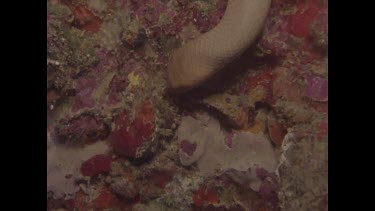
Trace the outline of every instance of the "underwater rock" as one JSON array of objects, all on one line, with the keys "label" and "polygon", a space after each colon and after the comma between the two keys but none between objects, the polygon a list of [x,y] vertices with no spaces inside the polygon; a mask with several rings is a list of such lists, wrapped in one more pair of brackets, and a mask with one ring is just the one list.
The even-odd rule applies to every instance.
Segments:
[{"label": "underwater rock", "polygon": [[253,134],[249,132],[235,132],[231,138],[230,147],[228,147],[228,140],[226,140],[226,135],[220,128],[219,122],[215,119],[203,114],[196,119],[189,117],[183,117],[177,133],[179,143],[189,140],[194,140],[197,145],[196,149],[191,156],[180,150],[180,158],[181,164],[187,166],[196,162],[201,175],[206,176],[218,175],[225,174],[229,175],[240,183],[250,183],[250,187],[255,190],[259,190],[260,180],[256,175],[255,168],[262,168],[271,173],[275,170],[277,161],[270,142],[262,136]]},{"label": "underwater rock", "polygon": [[166,210],[191,210],[190,207],[193,202],[193,196],[196,191],[199,187],[204,181],[202,177],[198,175],[196,171],[184,171],[183,175],[176,175],[170,183],[164,188],[165,192],[158,200],[164,204],[168,205],[169,209],[163,209]]},{"label": "underwater rock", "polygon": [[239,106],[240,102],[239,97],[237,96],[224,93],[225,94],[217,94],[211,95],[203,99],[202,102],[209,110],[215,109],[213,110],[222,114],[229,124],[237,128],[243,128],[247,126],[248,122],[248,118],[249,114],[248,114],[246,109]]},{"label": "underwater rock", "polygon": [[312,75],[308,75],[307,77],[306,75],[307,86],[305,91],[305,95],[310,98],[316,101],[323,102],[329,101],[328,100],[328,79],[321,77]]},{"label": "underwater rock", "polygon": [[269,116],[267,120],[268,131],[272,142],[278,147],[280,147],[284,138],[285,134],[286,136],[287,131],[286,129],[281,122],[280,122],[275,118],[271,116]]},{"label": "underwater rock", "polygon": [[[188,111],[175,106],[173,97],[165,94],[165,71],[172,51],[216,25],[224,12],[228,0],[61,0],[47,1],[47,99],[48,111],[48,132],[55,130],[58,141],[48,143],[47,192],[48,210],[103,210],[110,211],[133,210],[142,211],[191,210],[232,210],[279,211],[281,206],[283,210],[327,210],[328,197],[326,187],[326,155],[318,150],[326,147],[328,130],[326,93],[319,84],[329,79],[326,53],[328,40],[327,19],[326,0],[277,0],[273,1],[261,35],[244,57],[246,61],[238,67],[244,71],[224,87],[225,91],[199,100],[197,104],[216,117],[221,123],[205,115],[191,117],[185,116]],[[272,146],[278,153],[283,150],[280,162],[278,181],[274,181],[275,173],[271,168],[274,164]],[[143,108],[142,101],[148,97],[153,100],[149,110]],[[295,135],[294,140],[285,138],[286,128]],[[318,81],[309,83],[308,74],[319,77]],[[310,134],[296,135],[295,130],[304,130]],[[314,140],[299,140],[311,136],[317,136]],[[114,150],[113,162],[109,156]],[[80,143],[72,146],[63,143]],[[111,134],[110,145],[106,140]],[[182,116],[182,126],[178,127]],[[238,69],[235,64],[231,69]],[[228,83],[230,78],[224,78]]]},{"label": "underwater rock", "polygon": [[298,79],[295,75],[295,71],[292,70],[288,68],[281,67],[276,69],[275,70],[275,80],[273,81],[272,88],[273,96],[277,99],[285,99],[289,101],[297,102],[301,102],[303,95],[303,93],[301,93],[302,87],[299,83]]},{"label": "underwater rock", "polygon": [[279,201],[278,196],[279,185],[276,179],[275,175],[271,175],[270,177],[264,178],[260,186],[258,194],[269,207],[272,207],[272,210],[277,209]]},{"label": "underwater rock", "polygon": [[168,209],[168,208],[164,207],[166,206],[162,204],[154,201],[152,201],[145,204],[138,203],[136,204],[132,207],[132,211],[164,211]]},{"label": "underwater rock", "polygon": [[224,205],[219,206],[211,205],[210,203],[210,205],[202,207],[200,207],[193,205],[192,208],[193,211],[245,211],[244,209],[238,206],[228,207]]},{"label": "underwater rock", "polygon": [[211,188],[207,188],[205,185],[201,185],[195,194],[194,193],[193,199],[194,205],[200,207],[204,205],[206,203],[211,204],[215,204],[219,202],[217,191]]},{"label": "underwater rock", "polygon": [[125,73],[122,73],[114,75],[109,85],[108,90],[108,94],[109,102],[112,104],[114,104],[122,101],[122,97],[121,93],[125,91],[129,84],[129,82],[126,74]]},{"label": "underwater rock", "polygon": [[92,12],[82,5],[80,5],[75,8],[73,12],[75,18],[74,21],[74,26],[82,30],[84,30],[90,32],[98,32],[100,29],[101,25],[103,21],[98,17],[93,14]]},{"label": "underwater rock", "polygon": [[327,9],[322,9],[317,15],[317,16],[313,22],[312,21],[310,33],[312,38],[313,38],[313,45],[324,52],[326,52],[328,48],[328,13]]},{"label": "underwater rock", "polygon": [[135,188],[135,184],[128,179],[124,177],[117,177],[119,178],[114,178],[110,186],[113,191],[117,194],[126,198],[134,198],[138,193],[138,191],[136,187]]},{"label": "underwater rock", "polygon": [[145,175],[147,181],[151,182],[151,183],[157,187],[161,188],[165,188],[166,185],[173,179],[174,175],[172,171],[166,170],[154,170],[149,173]]},{"label": "underwater rock", "polygon": [[54,106],[59,104],[63,96],[55,89],[49,89],[51,90],[47,91],[47,109],[51,109],[51,111]]},{"label": "underwater rock", "polygon": [[225,12],[227,5],[227,0],[218,0],[216,1],[196,1],[194,5],[193,15],[194,19],[194,23],[200,32],[203,33],[207,32],[218,24]]},{"label": "underwater rock", "polygon": [[253,108],[255,107],[255,103],[259,102],[263,102],[268,104],[272,104],[273,98],[272,87],[274,79],[273,71],[267,70],[263,70],[251,74],[246,80],[244,87],[242,87],[243,91],[243,93],[247,95],[247,99],[246,105]]},{"label": "underwater rock", "polygon": [[148,186],[143,186],[143,187],[140,191],[140,193],[141,201],[146,202],[151,200],[154,199],[158,198],[166,192],[161,188],[158,187],[154,185],[150,185]]},{"label": "underwater rock", "polygon": [[99,12],[103,12],[107,10],[108,8],[107,2],[104,0],[88,0],[87,2],[88,6],[94,10]]},{"label": "underwater rock", "polygon": [[145,101],[141,107],[136,113],[134,119],[130,118],[129,113],[125,111],[119,114],[114,120],[115,128],[110,137],[113,146],[115,151],[120,155],[136,159],[143,158],[147,155],[151,146],[156,143],[153,137],[155,130],[155,116],[153,106],[150,101]]},{"label": "underwater rock", "polygon": [[[181,147],[179,152],[180,160],[181,164],[187,166],[192,164],[198,160],[202,156],[205,151],[205,147],[206,143],[202,140],[208,137],[205,129],[204,122],[201,121],[189,116],[184,116],[186,117],[182,117],[180,125],[177,132],[177,136]],[[194,148],[194,150],[186,150],[187,147],[184,147],[184,145],[189,145],[189,148]]]},{"label": "underwater rock", "polygon": [[288,25],[287,16],[282,10],[283,6],[280,2],[276,1],[272,1],[271,7],[267,18],[265,22],[264,30],[263,32],[263,36],[260,37],[259,41],[256,45],[261,51],[262,54],[272,54],[276,56],[284,56],[288,51],[288,43],[287,41],[289,37],[287,26]]},{"label": "underwater rock", "polygon": [[318,141],[316,138],[314,133],[298,131],[294,131],[287,134],[284,139],[282,147],[282,152],[277,169],[277,174],[280,180],[280,184],[279,197],[281,210],[295,211],[300,210],[323,210],[327,209],[326,196],[328,192],[328,145],[327,141]]},{"label": "underwater rock", "polygon": [[321,3],[316,0],[309,0],[305,2],[299,2],[297,5],[297,10],[294,14],[290,16],[288,22],[288,26],[289,32],[293,35],[297,37],[306,38],[309,36],[311,24],[321,8]]},{"label": "underwater rock", "polygon": [[79,144],[101,140],[107,138],[110,132],[110,128],[103,117],[101,117],[92,113],[87,112],[71,118],[69,119],[62,119],[57,127],[56,126],[55,132],[57,139],[61,142],[69,144]]},{"label": "underwater rock", "polygon": [[[92,203],[95,208],[95,209],[104,210],[115,203],[116,201],[116,196],[109,190],[111,189],[104,187],[106,188],[102,188],[99,195]],[[83,206],[85,207],[86,210],[87,208],[87,206]]]},{"label": "underwater rock", "polygon": [[188,154],[186,155],[192,156],[193,154],[196,149],[197,144],[195,143],[191,143],[187,140],[184,140],[180,142],[180,147],[182,152]]},{"label": "underwater rock", "polygon": [[108,153],[109,148],[105,142],[97,142],[93,144],[77,148],[73,148],[60,145],[54,142],[51,136],[47,140],[47,192],[52,192],[55,199],[69,199],[73,198],[75,194],[79,189],[76,183],[76,180],[82,177],[80,169],[83,161],[87,160],[95,155]]},{"label": "underwater rock", "polygon": [[305,123],[309,121],[314,117],[314,113],[312,109],[308,107],[304,106],[304,104],[302,103],[297,103],[285,100],[278,100],[275,106],[276,115],[280,117],[281,118],[283,118],[292,124],[296,124]]},{"label": "underwater rock", "polygon": [[144,28],[137,28],[139,29],[129,30],[125,30],[122,34],[122,38],[123,44],[124,42],[126,46],[133,49],[137,48],[143,45],[143,44],[147,38],[146,33]]},{"label": "underwater rock", "polygon": [[74,97],[74,101],[72,106],[71,107],[72,111],[75,112],[80,111],[78,110],[92,108],[95,106],[95,101],[92,96],[95,89],[98,84],[98,79],[99,75],[93,76],[95,75],[87,75],[84,77],[82,77],[75,81],[75,86],[76,94]]},{"label": "underwater rock", "polygon": [[48,64],[48,58],[47,61],[47,109],[52,110],[53,108],[58,106],[62,104],[69,96],[74,96],[75,92],[72,81],[71,82],[70,77],[65,74],[63,68],[60,66]]},{"label": "underwater rock", "polygon": [[103,154],[99,155],[96,155],[88,160],[82,163],[81,168],[81,173],[85,176],[95,176],[99,174],[111,171],[111,163],[112,159],[111,155],[108,155]]}]

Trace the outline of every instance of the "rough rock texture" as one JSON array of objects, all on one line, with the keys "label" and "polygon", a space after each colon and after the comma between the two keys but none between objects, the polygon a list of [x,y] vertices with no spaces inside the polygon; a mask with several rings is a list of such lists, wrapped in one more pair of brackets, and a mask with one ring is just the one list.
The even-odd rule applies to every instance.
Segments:
[{"label": "rough rock texture", "polygon": [[259,190],[260,184],[255,172],[255,168],[262,168],[271,173],[274,172],[277,163],[275,155],[270,142],[264,137],[247,132],[233,133],[229,140],[225,138],[225,133],[221,130],[219,122],[210,116],[205,115],[200,115],[197,120],[189,116],[182,118],[180,127],[177,132],[178,140],[181,142],[189,141],[197,145],[196,149],[191,156],[182,149],[180,151],[180,160],[183,165],[192,165],[195,161],[201,174],[207,176],[226,173],[236,180],[243,184],[251,182],[251,187],[255,190]]},{"label": "rough rock texture", "polygon": [[129,181],[129,179],[125,178],[115,178],[113,182],[112,180],[111,187],[111,189],[117,194],[124,197],[129,198],[134,198],[138,193],[135,186],[133,182]]},{"label": "rough rock texture", "polygon": [[110,131],[110,127],[102,117],[96,116],[92,113],[83,113],[78,116],[68,119],[60,120],[60,124],[56,128],[55,132],[58,140],[64,143],[73,144],[81,144],[87,142],[91,142],[95,141],[102,140],[108,137]]},{"label": "rough rock texture", "polygon": [[[328,68],[327,47],[328,39],[328,0],[273,0],[262,34],[250,49],[234,63],[227,66],[227,73],[217,84],[207,84],[208,92],[199,90],[189,93],[181,99],[167,93],[166,70],[170,56],[174,50],[217,25],[226,9],[227,0],[47,0],[47,100],[48,162],[47,175],[48,179],[47,210],[169,210],[263,210],[273,211],[286,210],[325,210],[327,202],[326,150],[328,129]],[[250,172],[227,169],[232,165],[238,169],[244,169],[266,155],[257,153],[254,160],[244,162],[243,158],[253,157],[249,145],[267,139],[281,164],[276,172],[270,172],[263,168],[251,168]],[[202,162],[202,158],[210,158],[208,162],[226,168],[224,173],[202,174],[201,167],[212,173],[213,167]],[[128,183],[134,184],[135,189],[130,198],[120,195],[124,189],[115,189]],[[221,128],[215,121],[195,116],[196,110],[205,110],[211,118],[219,119]],[[187,134],[183,139],[179,139],[175,129],[184,127]],[[206,143],[209,133],[214,133],[221,141]],[[118,131],[117,146],[108,138]],[[147,101],[152,103],[152,109],[142,111]],[[119,122],[129,127],[118,127],[119,116],[127,116]],[[206,151],[214,149],[214,155],[208,157]],[[238,156],[238,162],[233,162],[233,152]],[[245,184],[256,181],[252,186],[257,192]],[[246,153],[239,146],[250,149]],[[81,174],[82,165],[87,176]],[[260,149],[269,148],[261,144]]]},{"label": "rough rock texture", "polygon": [[282,210],[306,210],[310,209],[317,210],[328,210],[328,202],[327,198],[328,190],[328,183],[327,179],[328,175],[328,145],[327,140],[320,141],[316,139],[315,135],[310,133],[296,131],[294,132],[288,133],[283,142],[282,150],[283,150],[278,168],[278,172],[280,180],[281,186],[279,197],[281,201],[281,206]]},{"label": "rough rock texture", "polygon": [[66,199],[73,198],[75,193],[79,190],[79,187],[75,184],[75,180],[81,178],[81,173],[80,168],[82,163],[90,158],[95,155],[107,153],[109,149],[108,145],[104,142],[98,142],[91,145],[86,146],[82,148],[68,148],[54,143],[53,139],[49,137],[47,144],[47,191],[53,192],[53,198],[64,198]]},{"label": "rough rock texture", "polygon": [[126,111],[118,115],[115,120],[115,128],[110,137],[114,148],[120,155],[124,155],[128,157],[135,158],[139,158],[144,157],[149,150],[152,144],[157,141],[153,139],[153,135],[155,130],[155,117],[152,103],[148,101],[142,105],[139,111],[136,111],[136,116],[132,121]]},{"label": "rough rock texture", "polygon": [[211,95],[203,99],[202,102],[204,105],[208,106],[208,110],[213,108],[221,113],[226,117],[230,124],[237,128],[243,128],[247,125],[249,121],[248,116],[249,114],[242,108],[239,109],[239,105],[241,104],[239,97],[235,95],[231,95],[226,93],[222,94],[217,94]]}]

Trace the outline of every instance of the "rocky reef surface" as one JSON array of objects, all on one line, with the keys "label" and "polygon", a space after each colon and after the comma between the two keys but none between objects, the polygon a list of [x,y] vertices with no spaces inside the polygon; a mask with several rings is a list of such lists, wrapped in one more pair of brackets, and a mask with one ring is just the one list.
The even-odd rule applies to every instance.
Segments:
[{"label": "rocky reef surface", "polygon": [[236,62],[227,67],[232,76],[223,75],[218,85],[210,82],[200,90],[175,97],[167,93],[166,70],[171,52],[188,41],[213,28],[220,20],[226,8],[227,0],[47,0],[47,147],[47,210],[134,210],[138,211],[197,210],[328,210],[328,61],[327,57],[328,39],[328,0],[273,0],[263,32],[254,45]]}]

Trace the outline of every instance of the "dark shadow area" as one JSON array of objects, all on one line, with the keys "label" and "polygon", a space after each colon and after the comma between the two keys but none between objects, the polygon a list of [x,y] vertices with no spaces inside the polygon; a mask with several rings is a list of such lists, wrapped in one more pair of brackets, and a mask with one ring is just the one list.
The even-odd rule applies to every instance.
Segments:
[{"label": "dark shadow area", "polygon": [[[224,129],[228,130],[228,131],[235,127],[235,123],[224,114],[217,109],[206,104],[202,103],[202,99],[211,95],[224,92],[230,87],[238,83],[241,78],[243,78],[249,69],[256,69],[260,66],[265,65],[277,66],[280,58],[272,55],[268,55],[261,57],[255,55],[255,47],[252,47],[247,50],[238,58],[226,66],[205,82],[200,86],[190,90],[184,93],[178,94],[172,92],[168,92],[165,97],[169,99],[174,104],[186,112],[191,112],[195,110],[202,110],[210,113],[216,117],[221,123]],[[257,107],[269,107],[266,105],[257,105]]]},{"label": "dark shadow area", "polygon": [[252,47],[247,50],[239,57],[219,71],[209,79],[203,83],[199,86],[188,91],[180,94],[176,94],[172,92],[169,92],[169,95],[176,97],[178,99],[177,102],[180,101],[184,104],[186,102],[199,100],[213,94],[223,92],[229,87],[233,85],[238,82],[238,79],[244,77],[248,69],[255,69],[260,66],[265,65],[269,65],[274,66],[278,64],[279,58],[272,55],[268,55],[263,57],[259,57],[255,56],[255,47]]}]

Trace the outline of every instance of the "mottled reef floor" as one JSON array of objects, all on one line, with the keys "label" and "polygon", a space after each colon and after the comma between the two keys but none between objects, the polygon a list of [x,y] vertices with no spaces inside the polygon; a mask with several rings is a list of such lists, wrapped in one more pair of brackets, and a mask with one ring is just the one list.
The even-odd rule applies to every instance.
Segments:
[{"label": "mottled reef floor", "polygon": [[47,210],[130,210],[139,211],[240,210],[273,211],[328,210],[328,60],[327,56],[328,40],[328,2],[324,0],[273,0],[264,29],[257,42],[237,60],[226,67],[224,72],[197,89],[179,96],[169,94],[166,85],[166,68],[173,50],[211,29],[219,22],[225,11],[228,0],[47,0],[47,137]]}]

